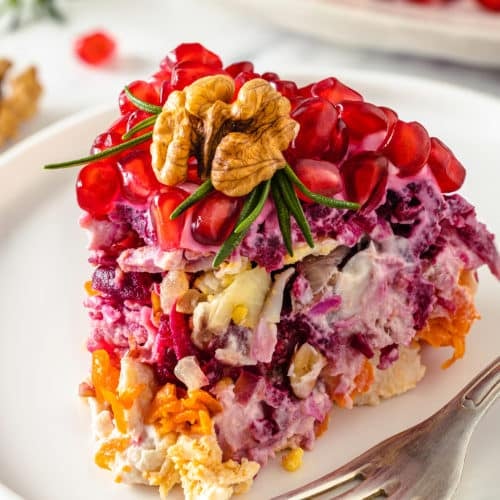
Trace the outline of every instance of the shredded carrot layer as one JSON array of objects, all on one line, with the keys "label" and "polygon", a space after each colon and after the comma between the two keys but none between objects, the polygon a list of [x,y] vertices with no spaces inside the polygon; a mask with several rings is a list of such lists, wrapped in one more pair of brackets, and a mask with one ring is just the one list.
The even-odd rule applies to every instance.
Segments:
[{"label": "shredded carrot layer", "polygon": [[95,458],[95,463],[100,467],[106,469],[111,470],[111,466],[115,459],[116,454],[125,450],[129,446],[130,442],[129,438],[124,437],[122,438],[115,438],[104,442],[96,453]]},{"label": "shredded carrot layer", "polygon": [[165,384],[157,393],[151,405],[149,413],[146,419],[146,423],[155,425],[161,436],[173,431],[188,434],[210,434],[212,430],[211,416],[223,410],[220,403],[207,392],[202,390],[196,390],[190,391],[184,398],[178,398],[176,386],[172,384]]},{"label": "shredded carrot layer", "polygon": [[480,317],[473,303],[473,291],[475,280],[471,280],[470,272],[464,270],[460,276],[458,285],[453,294],[453,302],[455,303],[456,309],[452,315],[444,317],[431,317],[427,322],[423,329],[417,334],[417,338],[426,342],[434,347],[451,346],[454,350],[452,357],[443,363],[442,367],[447,368],[464,355],[465,351],[465,338],[469,331],[474,321]]},{"label": "shredded carrot layer", "polygon": [[331,394],[331,399],[339,406],[343,408],[347,406],[350,400],[354,399],[358,395],[367,392],[371,386],[374,380],[374,369],[372,364],[367,360],[365,360],[360,370],[354,379],[354,388],[349,395],[343,394],[335,394],[335,389]]},{"label": "shredded carrot layer", "polygon": [[106,350],[97,350],[92,353],[92,366],[91,375],[92,383],[94,387],[97,401],[101,403],[106,402],[110,404],[117,428],[122,433],[127,433],[127,421],[125,411],[131,408],[133,404],[144,388],[141,384],[135,387],[130,387],[121,393],[118,393],[118,386],[120,371],[111,362],[109,355]]}]

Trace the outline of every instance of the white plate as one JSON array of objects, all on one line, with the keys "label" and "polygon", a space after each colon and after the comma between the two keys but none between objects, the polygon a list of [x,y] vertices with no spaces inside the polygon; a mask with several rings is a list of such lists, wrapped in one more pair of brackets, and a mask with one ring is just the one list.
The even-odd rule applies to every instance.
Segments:
[{"label": "white plate", "polygon": [[[92,464],[88,409],[77,396],[78,384],[89,368],[89,358],[83,347],[89,328],[81,303],[83,296],[82,284],[88,278],[90,269],[86,264],[85,236],[76,223],[79,213],[74,198],[73,187],[77,169],[45,173],[40,166],[46,162],[74,157],[86,152],[93,137],[112,121],[114,110],[99,110],[66,120],[14,148],[3,156],[0,165],[0,277],[1,281],[0,344],[0,482],[28,500],[89,500],[108,499],[133,500],[156,497],[155,489],[133,488],[113,483],[109,474]],[[246,499],[266,498],[315,478],[340,465],[381,440],[427,417],[447,401],[470,379],[500,352],[499,284],[483,269],[477,304],[484,318],[475,325],[469,339],[466,357],[444,372],[438,366],[450,353],[446,349],[424,353],[429,372],[416,390],[373,408],[357,408],[352,411],[334,410],[330,431],[318,441],[314,451],[306,454],[303,467],[293,475],[283,471],[276,461],[260,474]],[[498,121],[500,102],[468,91],[429,82],[373,74],[340,72],[346,82],[361,90],[369,100],[395,107],[403,118],[420,120],[452,146],[469,169],[464,194],[477,205],[481,217],[497,235],[500,231],[500,218],[498,208]],[[458,499],[498,499],[497,469],[500,429],[500,408],[497,404],[484,419],[474,436]],[[319,75],[301,80],[313,80],[325,75]]]},{"label": "white plate", "polygon": [[353,46],[399,53],[434,57],[483,66],[500,67],[500,13],[492,13],[483,9],[473,0],[460,0],[431,6],[414,4],[405,0],[211,0],[229,9],[238,9],[246,13],[252,13],[285,28],[329,41],[348,44]]}]

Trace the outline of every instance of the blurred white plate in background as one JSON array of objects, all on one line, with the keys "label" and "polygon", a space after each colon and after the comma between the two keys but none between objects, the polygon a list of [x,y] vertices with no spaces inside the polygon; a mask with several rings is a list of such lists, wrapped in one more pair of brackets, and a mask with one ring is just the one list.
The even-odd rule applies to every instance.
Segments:
[{"label": "blurred white plate in background", "polygon": [[439,5],[418,5],[405,0],[211,0],[229,9],[236,9],[259,16],[287,29],[331,41],[358,47],[400,53],[440,58],[479,66],[500,67],[500,14],[484,10],[475,0],[457,0]]}]

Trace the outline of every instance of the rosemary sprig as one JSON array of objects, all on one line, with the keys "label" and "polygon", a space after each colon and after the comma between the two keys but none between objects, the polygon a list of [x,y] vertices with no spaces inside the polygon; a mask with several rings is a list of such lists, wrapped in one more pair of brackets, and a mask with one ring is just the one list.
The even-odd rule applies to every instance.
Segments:
[{"label": "rosemary sprig", "polygon": [[162,106],[152,104],[142,100],[137,97],[129,90],[128,86],[125,86],[124,90],[129,100],[139,109],[155,115],[159,114],[162,110]]},{"label": "rosemary sprig", "polygon": [[279,181],[276,179],[271,179],[271,192],[275,204],[280,230],[282,234],[284,243],[289,255],[293,257],[293,252],[291,232],[290,214],[288,210],[280,190]]},{"label": "rosemary sprig", "polygon": [[288,178],[301,192],[314,201],[319,204],[334,208],[356,210],[360,208],[360,204],[358,203],[335,199],[324,196],[313,192],[308,189],[299,179],[289,165],[286,165],[283,170]]},{"label": "rosemary sprig", "polygon": [[253,209],[248,215],[245,219],[238,223],[234,231],[234,232],[238,234],[247,231],[250,226],[257,218],[261,212],[267,199],[269,195],[271,180],[269,179],[262,184],[260,190],[260,195],[257,203]]},{"label": "rosemary sprig", "polygon": [[121,136],[123,140],[127,140],[134,136],[136,133],[150,126],[154,125],[155,122],[157,118],[157,115],[153,115],[145,119],[138,123],[127,132]]},{"label": "rosemary sprig", "polygon": [[285,172],[278,171],[276,175],[278,179],[284,201],[287,206],[289,211],[296,221],[309,247],[313,248],[315,246],[310,227],[304,213],[302,206],[292,185],[284,173]]},{"label": "rosemary sprig", "polygon": [[211,192],[213,191],[213,186],[211,181],[212,180],[208,179],[202,183],[192,194],[176,207],[176,209],[171,213],[170,218],[172,220],[176,218],[182,214],[186,210],[198,202]]},{"label": "rosemary sprig", "polygon": [[[215,257],[212,264],[214,268],[219,266],[225,259],[229,257],[235,248],[240,244],[249,228],[247,230],[240,233],[233,232],[220,248]],[[239,217],[237,223],[238,224],[244,220],[252,211],[258,203],[260,195],[260,186],[257,186],[247,197],[243,206]]]},{"label": "rosemary sprig", "polygon": [[102,151],[98,153],[77,159],[71,160],[64,162],[45,165],[43,168],[49,170],[66,168],[91,162],[111,156],[122,151],[151,139],[153,133],[148,133]]}]

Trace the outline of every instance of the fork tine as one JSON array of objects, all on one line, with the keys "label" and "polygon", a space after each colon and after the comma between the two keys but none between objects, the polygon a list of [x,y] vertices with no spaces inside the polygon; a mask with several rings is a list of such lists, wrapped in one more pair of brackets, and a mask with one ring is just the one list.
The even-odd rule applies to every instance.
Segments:
[{"label": "fork tine", "polygon": [[331,497],[331,500],[362,500],[371,498],[375,496],[384,494],[387,496],[394,494],[400,486],[400,481],[396,479],[386,479],[376,474],[375,476],[368,479],[344,493],[336,496]]}]

